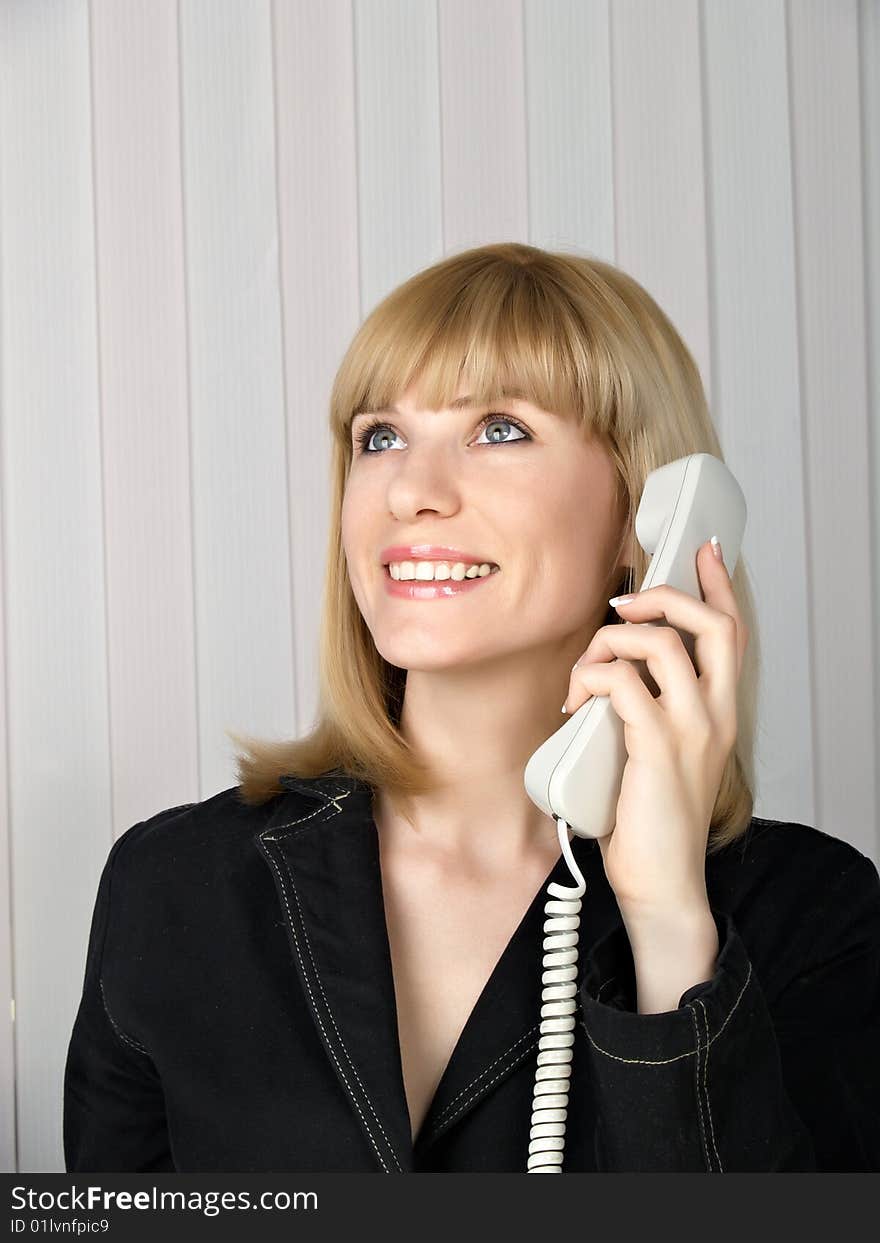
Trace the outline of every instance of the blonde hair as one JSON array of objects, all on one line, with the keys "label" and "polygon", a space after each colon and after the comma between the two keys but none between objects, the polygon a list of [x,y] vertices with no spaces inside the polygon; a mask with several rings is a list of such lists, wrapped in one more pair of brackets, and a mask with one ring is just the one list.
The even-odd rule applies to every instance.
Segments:
[{"label": "blonde hair", "polygon": [[[281,776],[309,778],[339,770],[380,789],[409,820],[412,798],[435,788],[428,768],[398,730],[407,671],[391,665],[379,655],[351,590],[341,538],[341,507],[352,456],[350,424],[355,411],[386,408],[415,383],[422,403],[434,410],[450,405],[463,379],[475,401],[493,403],[503,392],[517,395],[546,411],[576,414],[586,434],[601,438],[616,466],[632,565],[619,590],[635,589],[643,580],[649,561],[634,535],[635,515],[647,476],[660,465],[698,451],[723,459],[697,366],[673,324],[643,287],[617,267],[590,257],[510,242],[487,245],[450,255],[396,287],[365,319],[344,355],[333,384],[329,414],[332,437],[332,493],[320,636],[318,724],[307,736],[292,740],[261,740],[226,731],[247,753],[236,756],[240,800],[253,807],[282,792]],[[742,556],[732,576],[735,597],[749,636],[737,691],[737,739],[726,763],[711,819],[708,853],[721,849],[745,832],[752,816],[759,660],[757,620]],[[621,621],[610,607],[604,624]]]}]

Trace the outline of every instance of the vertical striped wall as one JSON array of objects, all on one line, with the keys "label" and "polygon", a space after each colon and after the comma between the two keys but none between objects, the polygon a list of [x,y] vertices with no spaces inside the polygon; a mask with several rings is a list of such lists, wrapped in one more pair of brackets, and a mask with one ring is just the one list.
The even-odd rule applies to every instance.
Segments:
[{"label": "vertical striped wall", "polygon": [[227,727],[284,737],[306,730],[313,719],[319,595],[327,520],[327,400],[336,365],[363,316],[397,283],[451,251],[498,239],[591,253],[631,271],[666,309],[698,359],[726,457],[749,498],[744,554],[759,604],[764,659],[757,814],[816,825],[878,859],[878,638],[880,614],[880,451],[877,349],[880,320],[880,3],[872,0],[292,0],[0,0],[0,892],[9,903],[0,925],[0,999],[16,999],[0,1029],[0,1166],[7,1171],[62,1171],[61,1082],[99,873],[115,836],[158,809],[207,797],[234,782]]}]

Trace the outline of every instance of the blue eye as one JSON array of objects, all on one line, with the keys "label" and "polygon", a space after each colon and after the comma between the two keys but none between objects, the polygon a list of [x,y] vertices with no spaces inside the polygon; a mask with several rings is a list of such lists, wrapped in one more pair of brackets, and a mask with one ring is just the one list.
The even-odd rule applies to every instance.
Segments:
[{"label": "blue eye", "polygon": [[[379,430],[394,431],[389,424],[376,420],[369,422],[360,429],[355,438],[359,455],[380,455],[382,450],[369,449],[367,445],[374,434]],[[510,439],[492,440],[485,443],[498,444],[508,444],[523,440],[532,440],[531,436],[524,426],[512,418],[495,414],[489,414],[479,424],[480,429],[493,424],[506,424],[517,429],[523,434],[514,440]]]}]

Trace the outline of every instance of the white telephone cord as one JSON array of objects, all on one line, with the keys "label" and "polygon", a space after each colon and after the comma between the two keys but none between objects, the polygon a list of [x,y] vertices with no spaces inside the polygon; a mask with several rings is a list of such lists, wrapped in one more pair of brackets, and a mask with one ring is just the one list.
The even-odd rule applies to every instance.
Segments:
[{"label": "white telephone cord", "polygon": [[547,891],[551,896],[545,904],[542,981],[540,1039],[533,1099],[527,1173],[562,1173],[569,1083],[573,1053],[577,983],[577,965],[581,899],[585,892],[585,881],[572,853],[568,837],[568,824],[557,816],[558,837],[567,865],[578,883],[567,887],[551,881]]}]

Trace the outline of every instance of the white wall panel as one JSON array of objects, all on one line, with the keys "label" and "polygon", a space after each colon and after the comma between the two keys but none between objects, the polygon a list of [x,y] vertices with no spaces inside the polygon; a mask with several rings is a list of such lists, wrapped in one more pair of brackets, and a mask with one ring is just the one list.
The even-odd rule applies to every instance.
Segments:
[{"label": "white wall panel", "polygon": [[615,255],[613,261],[636,277],[663,308],[685,340],[698,365],[707,393],[711,391],[710,328],[701,74],[698,0],[668,0],[647,4],[639,0],[614,0],[610,8],[610,25],[615,204]]},{"label": "white wall panel", "polygon": [[437,0],[353,0],[356,73],[357,156],[361,306],[364,318],[391,289],[418,270],[443,257],[443,238]]},{"label": "white wall panel", "polygon": [[0,923],[0,1020],[15,995],[15,1024],[0,1022],[0,1166],[62,1171],[61,1085],[99,874],[116,835],[161,808],[206,797],[234,781],[228,727],[268,737],[301,734],[312,723],[327,523],[328,401],[334,372],[361,319],[395,285],[447,253],[485,242],[518,239],[607,258],[635,276],[667,310],[698,362],[726,456],[750,500],[744,553],[759,604],[763,661],[757,814],[814,824],[877,858],[880,566],[878,371],[880,256],[880,4],[864,0],[379,0],[0,0],[0,823],[0,888],[9,906]]},{"label": "white wall panel", "polygon": [[112,842],[103,493],[90,98],[89,15],[85,4],[17,3],[2,6],[2,174],[0,178],[3,363],[2,479],[5,631],[9,844],[14,896],[11,907],[18,1164],[30,1172],[58,1170],[61,1147],[60,1085],[67,1037],[82,986],[86,943],[98,876]]},{"label": "white wall panel", "polygon": [[[281,703],[273,717],[258,700],[246,725],[259,736],[291,737],[311,727],[318,699],[317,654],[319,649],[320,593],[314,586],[323,581],[329,513],[327,480],[330,449],[328,406],[333,376],[360,319],[358,244],[358,201],[353,18],[350,0],[328,0],[320,4],[275,4],[274,39],[278,200],[284,361],[286,390],[288,505],[292,626],[289,639],[295,671],[296,703]],[[282,585],[276,577],[264,592],[265,606],[282,608]]]},{"label": "white wall panel", "polygon": [[446,0],[438,6],[442,154],[443,250],[449,254],[490,240],[528,242],[528,214],[524,56],[521,0],[484,0],[478,5],[469,0]]},{"label": "white wall panel", "polygon": [[850,839],[865,852],[877,846],[875,671],[877,629],[871,590],[870,468],[864,274],[864,236],[859,82],[858,17],[856,0],[801,0],[788,8],[795,250],[797,261],[801,412],[804,426],[804,528],[807,545],[815,761],[812,776],[816,804],[814,824]]},{"label": "white wall panel", "polygon": [[615,262],[615,204],[611,109],[610,20],[608,0],[524,0],[528,143],[529,242],[553,250],[576,249],[608,262]]},{"label": "white wall panel", "polygon": [[713,387],[709,400],[729,465],[746,490],[749,512],[742,550],[758,610],[762,662],[757,766],[758,804],[763,815],[813,824],[815,794],[811,776],[816,762],[811,722],[808,550],[804,527],[803,425],[801,412],[790,123],[784,0],[715,0],[705,6],[703,27],[706,143],[706,178],[711,262]]},{"label": "white wall panel", "polygon": [[229,786],[232,746],[222,734],[227,727],[249,729],[263,722],[292,722],[294,699],[288,506],[276,177],[271,5],[268,0],[189,0],[180,6],[180,40],[185,249],[189,355],[189,383],[200,774],[203,797]]},{"label": "white wall panel", "polygon": [[[861,95],[861,145],[863,197],[866,345],[870,484],[869,488],[871,564],[863,566],[858,581],[872,580],[870,624],[868,639],[874,650],[874,751],[869,770],[860,774],[860,788],[867,790],[872,767],[875,779],[873,824],[877,832],[880,803],[880,660],[877,655],[880,644],[880,1],[861,0],[859,11],[859,76]],[[880,854],[880,846],[869,852],[876,860]]]},{"label": "white wall panel", "polygon": [[182,202],[177,6],[173,0],[119,0],[94,6],[91,17],[92,120],[97,278],[97,310],[103,465],[110,726],[114,836],[158,809],[200,798],[194,619],[186,312]]}]

